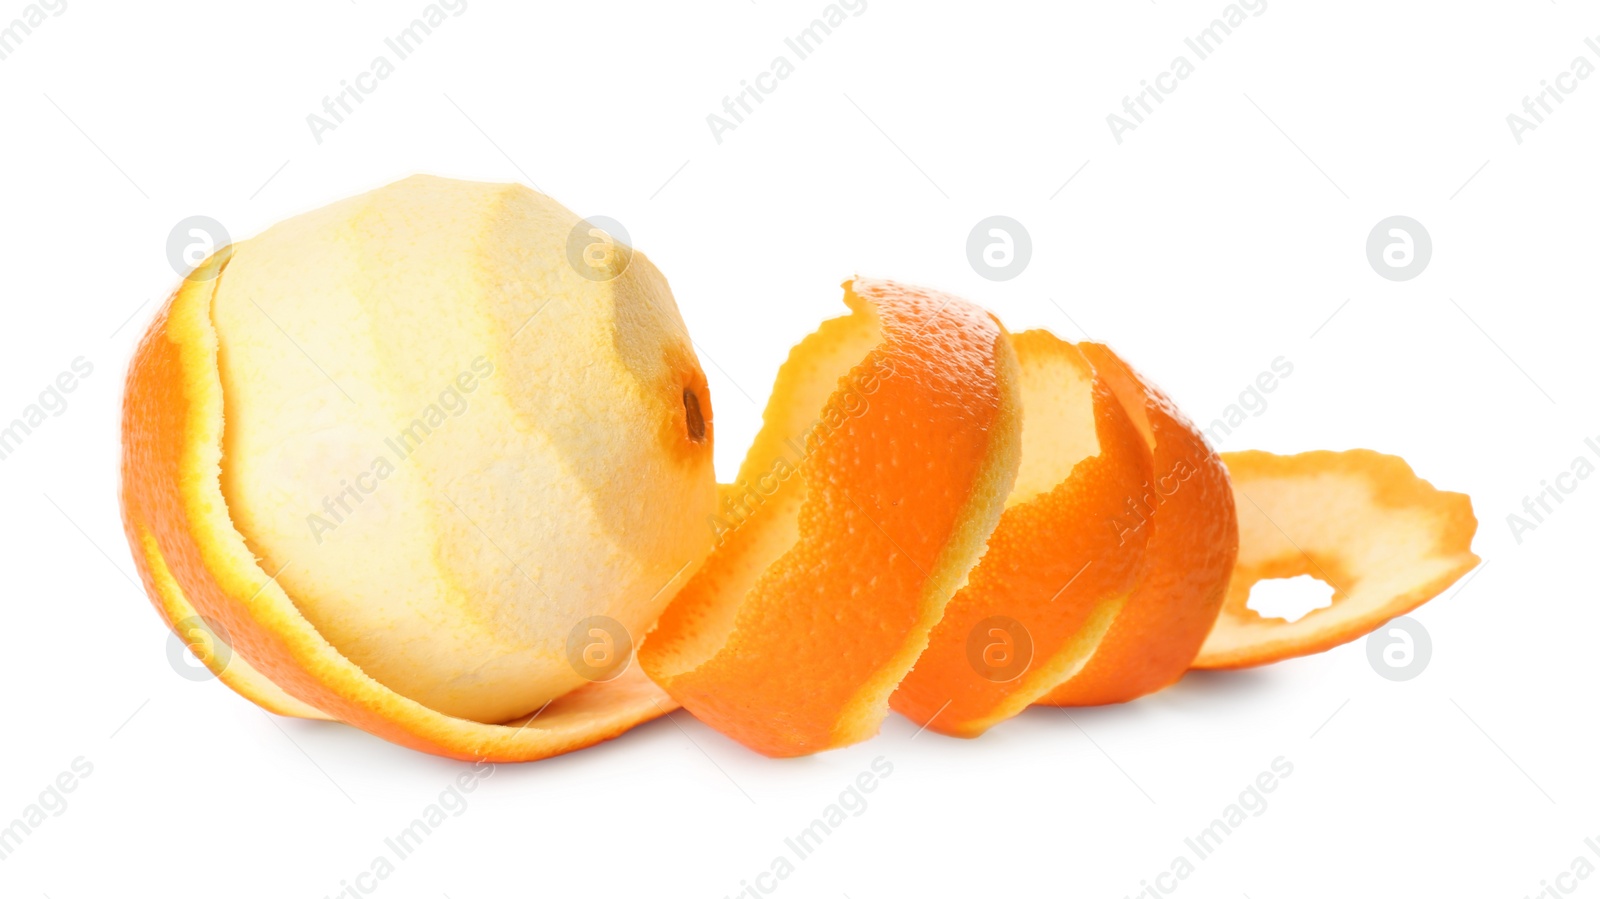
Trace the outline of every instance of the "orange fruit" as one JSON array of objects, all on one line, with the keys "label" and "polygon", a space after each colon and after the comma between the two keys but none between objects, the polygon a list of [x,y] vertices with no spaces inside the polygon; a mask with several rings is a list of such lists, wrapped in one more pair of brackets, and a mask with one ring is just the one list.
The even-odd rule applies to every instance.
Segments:
[{"label": "orange fruit", "polygon": [[1011,338],[1020,365],[1023,409],[1022,459],[1017,479],[983,556],[931,634],[928,646],[892,697],[893,708],[919,724],[945,734],[971,737],[1020,711],[1084,668],[1123,611],[1140,576],[1151,528],[1117,526],[1128,514],[1127,503],[1151,477],[1151,457],[1143,438],[1107,380],[1076,347],[1044,331],[1028,331]]},{"label": "orange fruit", "polygon": [[578,217],[526,188],[415,178],[286,222],[216,254],[185,280],[148,329],[130,365],[123,411],[122,501],[126,534],[148,593],[171,627],[181,630],[224,683],[271,712],[344,721],[403,745],[461,759],[526,760],[584,747],[672,709],[672,700],[629,662],[631,649],[712,542],[700,522],[716,507],[706,386],[665,281],[639,253],[590,278],[570,263],[569,234],[583,233]]},{"label": "orange fruit", "polygon": [[[1011,336],[990,313],[951,295],[865,278],[844,284],[848,315],[827,321],[795,347],[778,374],[761,428],[733,483],[714,485],[707,385],[665,280],[647,260],[551,201],[520,187],[417,178],[301,216],[211,257],[169,298],[140,343],[129,370],[123,412],[122,504],[125,529],[143,582],[158,611],[226,685],[274,714],[343,721],[399,744],[460,760],[525,761],[585,747],[681,705],[720,732],[768,756],[800,756],[869,738],[892,707],[930,730],[973,737],[1032,704],[1085,705],[1128,701],[1174,683],[1188,668],[1241,668],[1314,652],[1360,637],[1440,593],[1479,562],[1469,547],[1477,526],[1467,496],[1435,490],[1399,459],[1369,451],[1217,455],[1163,393],[1102,344],[1071,344],[1040,330]],[[1255,583],[1307,573],[1334,588],[1333,604],[1293,622],[1265,619],[1246,606]]]},{"label": "orange fruit", "polygon": [[[1224,453],[1239,511],[1239,556],[1225,603],[1193,666],[1199,668],[1244,668],[1319,652],[1358,638],[1440,594],[1480,561],[1470,548],[1477,524],[1468,496],[1439,490],[1417,476],[1403,459],[1363,449],[1342,452],[1320,451],[1284,456],[1258,451]],[[1310,575],[1333,588],[1333,602],[1294,621],[1265,618],[1246,606],[1252,589],[1260,580]]]},{"label": "orange fruit", "polygon": [[992,315],[956,297],[888,282],[858,279],[844,284],[850,315],[829,321],[794,348],[778,375],[760,430],[734,484],[724,488],[718,546],[667,609],[639,653],[650,676],[696,717],[739,742],[770,756],[796,756],[854,743],[874,734],[888,711],[890,695],[927,643],[930,630],[982,551],[1016,475],[1020,451],[1017,364],[1004,331]]}]

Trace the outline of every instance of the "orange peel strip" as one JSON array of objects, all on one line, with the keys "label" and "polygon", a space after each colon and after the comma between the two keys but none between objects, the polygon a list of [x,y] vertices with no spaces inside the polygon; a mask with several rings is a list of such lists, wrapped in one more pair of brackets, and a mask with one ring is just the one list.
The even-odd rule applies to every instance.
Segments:
[{"label": "orange peel strip", "polygon": [[990,314],[956,297],[882,281],[856,280],[845,284],[845,299],[853,314],[826,322],[793,350],[778,375],[759,433],[733,486],[725,491],[718,546],[665,612],[639,654],[644,669],[698,719],[769,757],[801,755],[858,742],[874,734],[888,711],[890,695],[927,643],[929,632],[983,550],[1018,469],[1020,420],[1016,363],[1004,330]]},{"label": "orange peel strip", "polygon": [[[1223,454],[1239,505],[1240,552],[1226,602],[1193,667],[1213,669],[1250,667],[1319,652],[1358,638],[1440,594],[1480,561],[1470,548],[1477,525],[1468,496],[1439,490],[1417,476],[1403,459],[1366,450],[1321,451],[1285,456],[1256,451]],[[1246,606],[1251,589],[1260,580],[1310,575],[1334,588],[1333,603],[1293,622],[1264,618]]]},{"label": "orange peel strip", "polygon": [[227,248],[203,264],[168,301],[136,351],[126,385],[123,425],[122,497],[124,524],[144,586],[170,627],[191,629],[187,619],[199,616],[227,642],[230,654],[207,648],[197,653],[226,685],[268,710],[283,715],[341,720],[393,742],[430,753],[464,760],[519,761],[538,759],[592,745],[673,709],[673,702],[635,666],[614,680],[586,685],[555,700],[530,717],[498,726],[443,715],[387,689],[342,655],[305,619],[271,574],[261,568],[230,520],[220,483],[223,396],[217,364],[217,339],[208,314],[217,279],[231,255]]},{"label": "orange peel strip", "polygon": [[1125,604],[1138,579],[1150,528],[1119,528],[1130,489],[1151,479],[1151,456],[1143,438],[1109,385],[1077,348],[1045,331],[1028,331],[1011,338],[1020,364],[1024,413],[1022,466],[1004,513],[990,538],[985,554],[932,633],[928,647],[892,697],[893,708],[920,725],[948,735],[972,737],[1017,713],[1083,668]]},{"label": "orange peel strip", "polygon": [[1130,486],[1117,527],[1149,531],[1144,571],[1123,610],[1083,670],[1047,695],[1042,704],[1077,706],[1126,702],[1173,684],[1189,668],[1217,617],[1234,567],[1239,540],[1233,496],[1224,464],[1192,423],[1163,392],[1106,346],[1087,342],[1079,347],[1114,391],[1144,437],[1152,457],[1152,479]]}]

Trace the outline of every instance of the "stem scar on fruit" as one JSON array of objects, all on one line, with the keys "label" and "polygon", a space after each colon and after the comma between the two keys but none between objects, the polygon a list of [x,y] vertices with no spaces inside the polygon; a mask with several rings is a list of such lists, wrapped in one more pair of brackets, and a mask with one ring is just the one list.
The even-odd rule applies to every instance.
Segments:
[{"label": "stem scar on fruit", "polygon": [[705,422],[698,398],[692,388],[685,387],[682,394],[686,417],[686,425],[688,436],[696,442],[704,441],[706,434]]}]

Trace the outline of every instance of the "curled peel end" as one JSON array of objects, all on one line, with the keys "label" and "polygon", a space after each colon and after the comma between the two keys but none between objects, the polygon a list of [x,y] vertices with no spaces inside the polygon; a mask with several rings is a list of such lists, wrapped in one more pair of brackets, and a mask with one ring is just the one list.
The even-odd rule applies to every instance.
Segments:
[{"label": "curled peel end", "polygon": [[[1223,454],[1237,499],[1240,537],[1239,556],[1225,603],[1193,667],[1209,669],[1246,668],[1319,652],[1359,638],[1435,597],[1480,563],[1470,546],[1478,525],[1468,496],[1434,488],[1399,457],[1360,449],[1342,452],[1320,451],[1284,456],[1258,451]],[[1261,580],[1309,575],[1333,588],[1333,603],[1292,622],[1265,618],[1247,607],[1250,591]]]}]

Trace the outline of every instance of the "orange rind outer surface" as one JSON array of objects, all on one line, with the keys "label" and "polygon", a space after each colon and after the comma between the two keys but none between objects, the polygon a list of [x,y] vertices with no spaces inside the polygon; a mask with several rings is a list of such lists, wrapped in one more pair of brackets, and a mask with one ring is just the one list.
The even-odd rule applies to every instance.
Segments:
[{"label": "orange rind outer surface", "polygon": [[734,485],[724,489],[718,546],[672,603],[640,651],[647,672],[698,719],[769,757],[801,755],[855,743],[874,734],[887,713],[890,695],[927,643],[929,632],[975,563],[1002,510],[1020,459],[1016,360],[1002,328],[990,314],[956,297],[887,282],[858,279],[844,285],[852,315],[829,321],[798,345],[780,371],[759,433]]},{"label": "orange rind outer surface", "polygon": [[1046,696],[1045,704],[1068,706],[1098,705],[1128,701],[1172,685],[1190,666],[1221,608],[1238,549],[1237,519],[1227,471],[1196,427],[1161,390],[1105,345],[1085,343],[1079,347],[1111,387],[1145,437],[1152,459],[1152,478],[1129,485],[1115,528],[1148,531],[1143,570],[1137,587],[1084,669]]},{"label": "orange rind outer surface", "polygon": [[[1469,496],[1435,489],[1399,457],[1359,449],[1342,452],[1318,451],[1286,456],[1257,451],[1224,454],[1239,509],[1240,550],[1227,599],[1193,667],[1211,669],[1246,668],[1319,652],[1362,637],[1392,619],[1408,613],[1444,591],[1481,561],[1470,549],[1477,525]],[[1260,580],[1309,575],[1333,587],[1333,603],[1291,622],[1263,617],[1247,606],[1250,591]]]},{"label": "orange rind outer surface", "polygon": [[673,702],[634,666],[613,680],[582,686],[526,718],[504,724],[484,724],[443,715],[387,689],[343,656],[317,632],[267,570],[263,571],[230,521],[220,484],[223,397],[217,366],[217,341],[209,316],[211,297],[232,253],[225,247],[191,274],[163,307],[136,350],[126,383],[123,414],[122,505],[125,528],[142,581],[158,611],[226,685],[268,711],[283,715],[341,720],[397,744],[445,757],[495,762],[539,759],[592,745],[673,709]]},{"label": "orange rind outer surface", "polygon": [[[1115,621],[1139,579],[1149,528],[1115,528],[1130,488],[1151,479],[1150,454],[1142,437],[1108,384],[1073,345],[1041,330],[1013,335],[1023,378],[1023,473],[981,560],[932,633],[928,647],[892,698],[893,708],[921,726],[949,735],[972,737],[1020,711],[1083,668]],[[1080,429],[1092,431],[1092,453],[1083,456]],[[1047,480],[1057,482],[1040,494]]]}]

